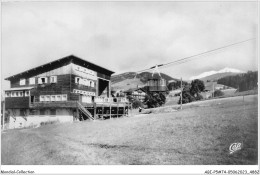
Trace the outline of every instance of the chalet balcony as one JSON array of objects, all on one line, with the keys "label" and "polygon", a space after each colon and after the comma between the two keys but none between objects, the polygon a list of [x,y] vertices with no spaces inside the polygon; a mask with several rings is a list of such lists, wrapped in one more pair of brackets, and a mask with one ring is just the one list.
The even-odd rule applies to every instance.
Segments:
[{"label": "chalet balcony", "polygon": [[[93,100],[95,101],[89,102],[80,102],[80,104],[87,108],[98,107],[123,107],[129,105],[128,99],[119,97],[117,98],[106,98],[98,97]],[[43,101],[39,102],[36,102],[30,103],[30,108],[69,108],[76,108],[77,106],[78,101]]]},{"label": "chalet balcony", "polygon": [[30,103],[30,108],[76,108],[77,106],[77,101],[54,101],[46,102],[48,101],[45,101],[41,102],[36,102]]}]

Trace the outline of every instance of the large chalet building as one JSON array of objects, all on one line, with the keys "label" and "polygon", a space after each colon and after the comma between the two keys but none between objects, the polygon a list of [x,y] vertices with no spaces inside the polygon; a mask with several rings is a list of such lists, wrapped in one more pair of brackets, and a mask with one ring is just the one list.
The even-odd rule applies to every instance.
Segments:
[{"label": "large chalet building", "polygon": [[118,116],[127,114],[129,104],[125,98],[119,98],[115,99],[111,97],[111,84],[110,77],[114,72],[90,62],[72,55],[68,56],[23,72],[9,77],[4,80],[10,80],[11,88],[5,91],[5,109],[8,113],[10,119],[9,124],[9,128],[29,127],[50,121],[57,121],[62,122],[67,121],[91,119],[103,118],[109,116],[110,118],[116,115]]}]

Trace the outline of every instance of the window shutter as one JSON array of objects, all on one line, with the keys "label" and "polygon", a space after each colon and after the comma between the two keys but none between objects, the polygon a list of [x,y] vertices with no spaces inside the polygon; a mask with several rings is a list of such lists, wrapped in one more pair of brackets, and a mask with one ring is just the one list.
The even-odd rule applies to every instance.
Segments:
[{"label": "window shutter", "polygon": [[84,84],[83,79],[80,78],[79,80],[79,84],[83,84],[83,82]]},{"label": "window shutter", "polygon": [[29,84],[35,84],[35,78],[30,78],[29,80]]},{"label": "window shutter", "polygon": [[20,85],[25,85],[26,83],[25,79],[20,79]]},{"label": "window shutter", "polygon": [[38,78],[38,84],[42,84],[42,82],[41,78]]}]

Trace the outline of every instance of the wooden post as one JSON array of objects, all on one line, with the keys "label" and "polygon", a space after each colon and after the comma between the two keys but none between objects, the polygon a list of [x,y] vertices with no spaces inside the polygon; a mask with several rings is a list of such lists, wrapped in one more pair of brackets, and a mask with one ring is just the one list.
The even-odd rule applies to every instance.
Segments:
[{"label": "wooden post", "polygon": [[125,116],[125,105],[124,103],[123,112],[123,116]]},{"label": "wooden post", "polygon": [[3,102],[3,113],[2,118],[3,116],[2,123],[3,121],[2,126],[3,127],[2,130],[4,130],[4,126],[5,114],[5,99]]},{"label": "wooden post", "polygon": [[214,99],[214,81],[213,84],[213,91],[212,96]]},{"label": "wooden post", "polygon": [[98,97],[99,95],[99,90],[98,92],[99,88],[99,78],[97,78],[96,85],[96,95],[94,96]]},{"label": "wooden post", "polygon": [[102,102],[102,120],[104,120],[104,104]]},{"label": "wooden post", "polygon": [[97,109],[95,101],[93,104],[94,112],[94,120],[98,119],[97,118],[97,113],[96,115],[97,110],[96,112]]},{"label": "wooden post", "polygon": [[119,113],[118,115],[119,109],[119,102],[117,100],[117,119],[118,117]]},{"label": "wooden post", "polygon": [[180,97],[181,101],[181,105],[180,109],[182,110],[182,90],[183,92],[182,85],[182,77],[181,80],[181,92]]},{"label": "wooden post", "polygon": [[132,102],[130,108],[131,106],[131,117],[132,115]]},{"label": "wooden post", "polygon": [[110,81],[108,81],[108,85],[107,90],[108,88],[107,93],[107,95],[110,99],[111,95],[111,85]]},{"label": "wooden post", "polygon": [[79,111],[77,106],[76,111],[76,116],[78,120],[80,120],[79,115]]},{"label": "wooden post", "polygon": [[128,118],[129,116],[129,103],[127,103],[127,113],[126,114]]},{"label": "wooden post", "polygon": [[109,110],[110,114],[110,120],[111,118],[111,103],[109,101],[110,105],[110,112]]}]

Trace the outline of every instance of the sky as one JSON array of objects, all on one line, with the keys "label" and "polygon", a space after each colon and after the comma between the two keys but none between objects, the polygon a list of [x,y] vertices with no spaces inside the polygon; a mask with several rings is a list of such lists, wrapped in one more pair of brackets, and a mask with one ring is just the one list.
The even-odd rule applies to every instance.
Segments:
[{"label": "sky", "polygon": [[[2,89],[9,89],[9,82],[3,79],[26,70],[72,54],[79,57],[90,61],[113,71],[117,74],[125,72],[142,70],[156,65],[170,62],[247,39],[257,37],[257,2],[3,2],[2,7],[2,38],[1,73]],[[244,71],[257,70],[256,39],[251,41],[195,59],[189,62],[160,69],[160,71],[176,78],[188,79],[205,71],[218,70],[228,67]]]}]

